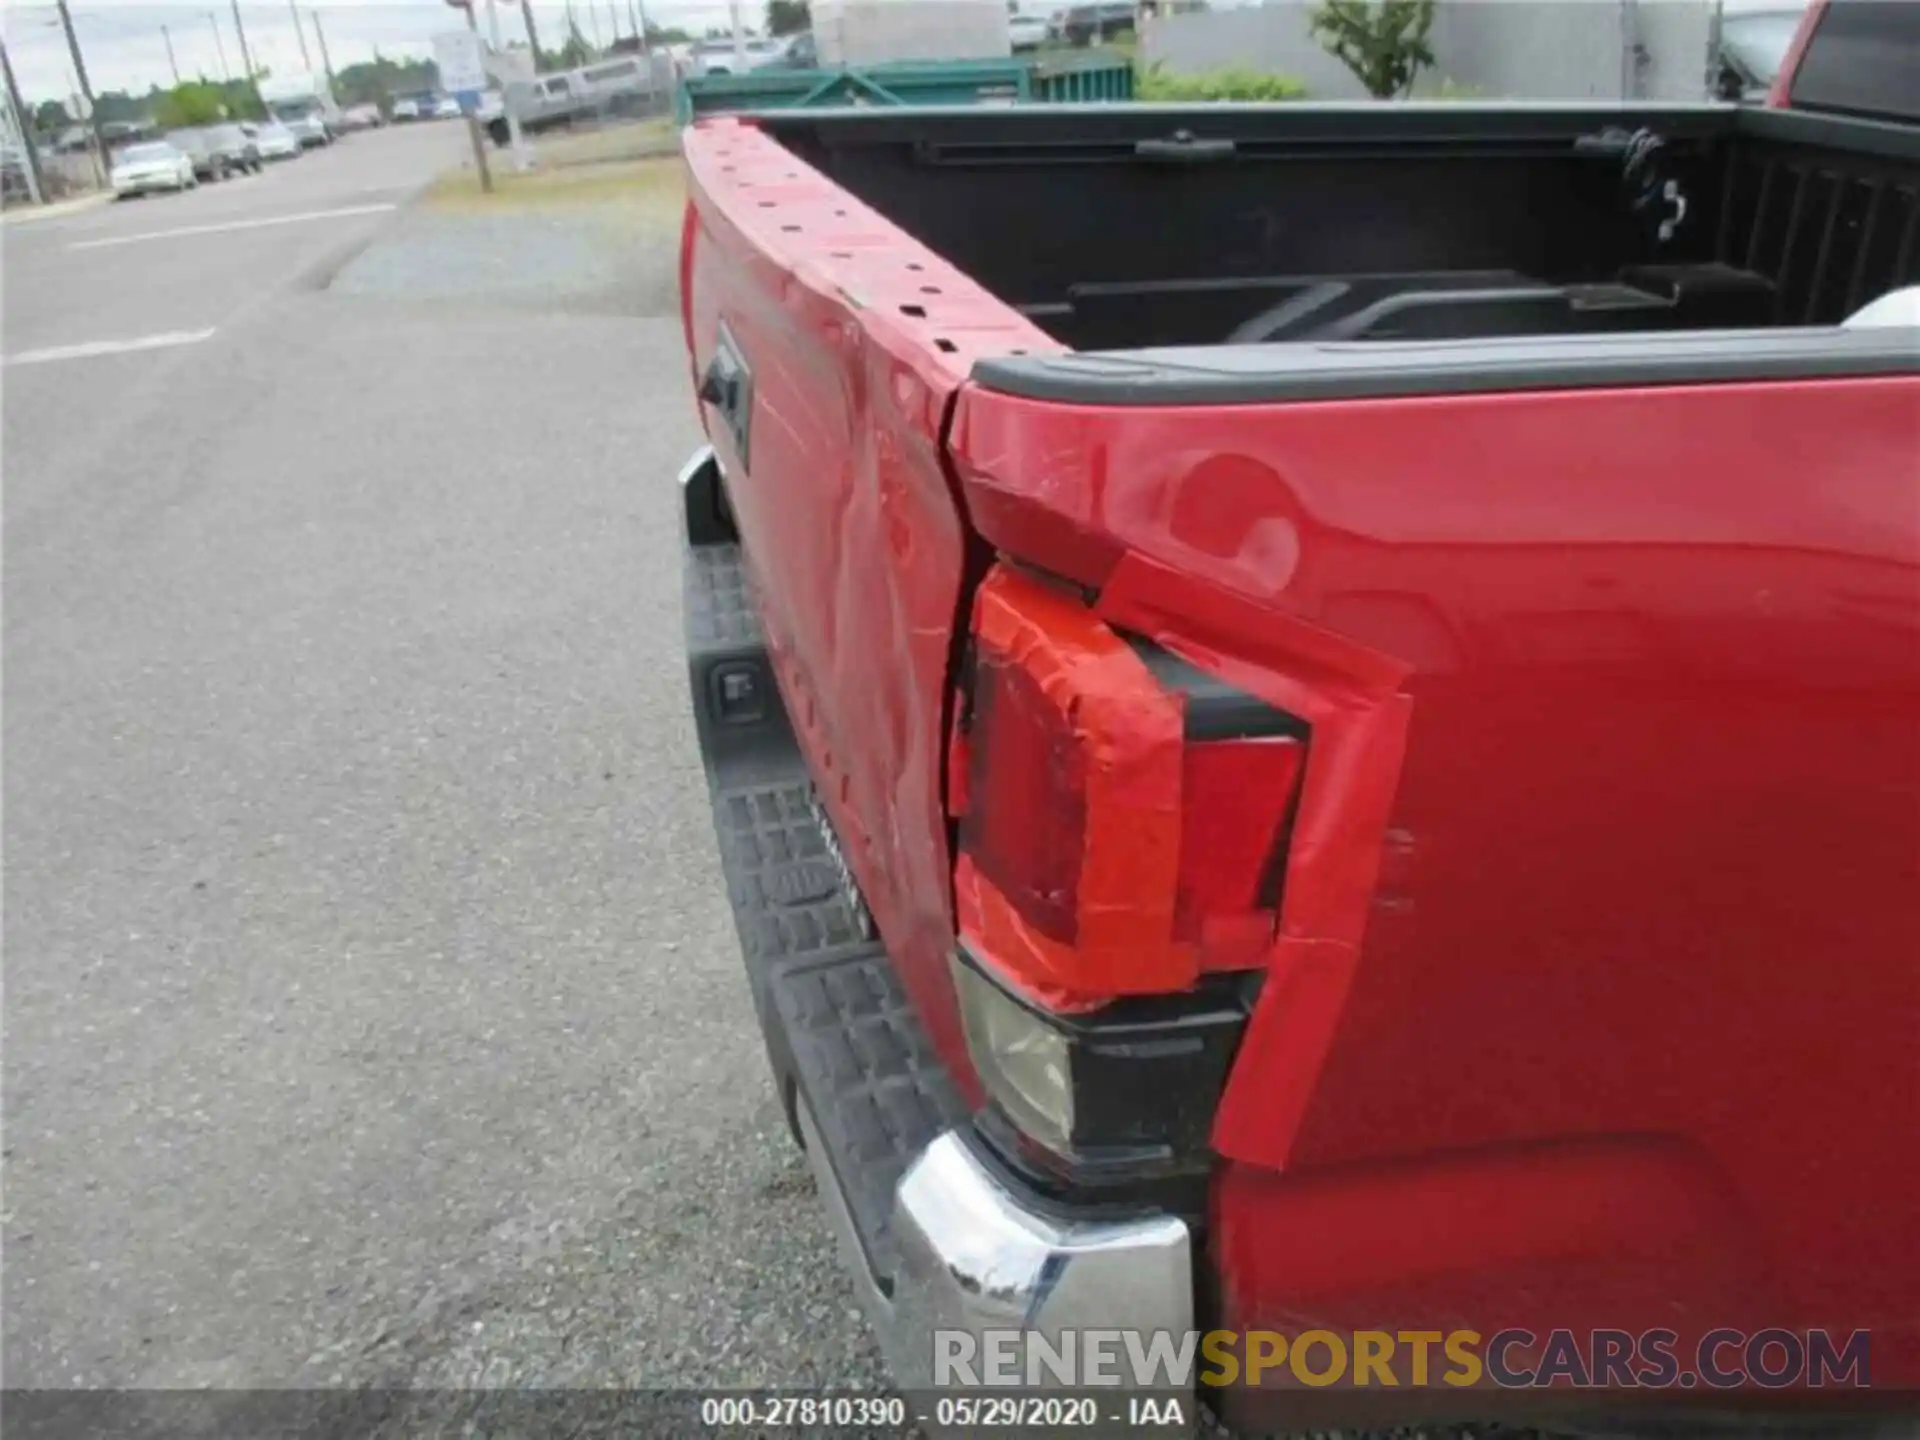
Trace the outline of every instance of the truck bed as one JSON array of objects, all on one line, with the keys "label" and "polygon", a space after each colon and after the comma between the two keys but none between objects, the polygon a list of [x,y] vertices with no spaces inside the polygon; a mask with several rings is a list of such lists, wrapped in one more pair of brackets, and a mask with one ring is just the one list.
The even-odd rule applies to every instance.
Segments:
[{"label": "truck bed", "polygon": [[[1915,330],[1843,323],[1915,276],[1920,129],[1842,115],[1734,108],[1315,106],[765,114],[692,126],[681,278],[690,370],[711,448],[688,473],[689,542],[759,627],[750,651],[697,657],[694,687],[730,880],[782,1095],[797,1114],[859,1112],[809,1151],[874,1289],[907,1296],[954,1280],[1017,1316],[1036,1295],[935,1259],[996,1254],[970,1230],[947,1251],[892,1244],[886,1200],[905,1153],[956,1104],[965,1142],[1035,1214],[1094,1224],[1143,1209],[1185,1227],[1194,1272],[1126,1310],[1128,1325],[1267,1327],[1575,1328],[1848,1326],[1872,1331],[1874,1382],[1911,1387],[1920,1370],[1915,1257],[1914,1100],[1920,532],[1914,527]],[[1163,1085],[1136,1067],[1124,1106],[1092,1106],[1065,1143],[1005,1108],[1006,1078],[961,1009],[986,976],[1061,1034],[1108,1044],[1125,1025],[1246,1018],[1225,1082]],[[813,942],[845,932],[846,1046],[812,1028]],[[907,1305],[878,1322],[914,1354],[928,1348]],[[1303,740],[1298,790],[1258,768]],[[1146,1159],[1126,1126],[1172,1097]],[[912,1113],[881,1137],[868,1104],[885,1093]],[[779,732],[781,764],[745,742],[763,724]],[[926,1056],[952,1086],[931,1106]]]},{"label": "truck bed", "polygon": [[756,122],[791,153],[902,228],[1064,345],[1081,351],[1293,341],[1405,341],[1831,326],[1919,271],[1920,163],[1911,128],[1844,117],[1713,107],[1409,106],[1044,107],[1004,111],[765,115]]}]

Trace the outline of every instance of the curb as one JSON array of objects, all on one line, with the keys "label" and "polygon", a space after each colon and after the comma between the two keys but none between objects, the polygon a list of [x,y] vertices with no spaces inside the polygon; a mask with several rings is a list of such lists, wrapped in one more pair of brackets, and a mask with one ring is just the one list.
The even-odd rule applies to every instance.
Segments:
[{"label": "curb", "polygon": [[335,247],[296,276],[291,288],[293,292],[323,293],[330,289],[336,278],[363,253],[382,242],[419,204],[423,196],[437,182],[437,178],[404,188],[397,196],[394,209],[375,223],[366,234]]},{"label": "curb", "polygon": [[0,215],[0,225],[29,224],[84,212],[110,202],[113,196],[102,192],[74,199],[23,209],[9,210]]}]

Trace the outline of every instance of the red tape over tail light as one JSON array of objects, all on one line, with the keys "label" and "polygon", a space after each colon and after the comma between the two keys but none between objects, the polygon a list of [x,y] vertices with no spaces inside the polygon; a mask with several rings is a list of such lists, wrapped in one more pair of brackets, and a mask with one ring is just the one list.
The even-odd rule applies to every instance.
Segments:
[{"label": "red tape over tail light", "polygon": [[1176,907],[1176,934],[1198,945],[1203,969],[1250,969],[1262,963],[1274,940],[1287,823],[1303,770],[1305,747],[1297,738],[1277,736],[1190,743],[1185,752],[1180,878]]},{"label": "red tape over tail light", "polygon": [[987,802],[972,808],[963,821],[962,842],[978,868],[1041,936],[1069,947],[1077,942],[1079,886],[1087,818],[1086,755],[1068,724],[1057,723],[1053,703],[1033,673],[990,645],[977,652],[971,726],[973,763],[987,772]]},{"label": "red tape over tail light", "polygon": [[1076,597],[1002,565],[991,572],[976,595],[972,633],[973,665],[950,760],[951,798],[961,823],[955,894],[962,937],[974,954],[1033,999],[1059,1012],[1091,1008],[1121,995],[1169,993],[1191,988],[1202,971],[1260,965],[1273,941],[1281,842],[1300,776],[1304,732],[1291,720],[1156,649],[1117,635]]},{"label": "red tape over tail light", "polygon": [[969,943],[1031,995],[1078,1009],[1118,994],[1181,989],[1198,974],[1195,954],[1172,937],[1179,834],[1181,702],[1160,688],[1138,656],[1077,600],[1018,572],[998,566],[982,584],[975,600],[966,793],[956,885],[961,931]]}]

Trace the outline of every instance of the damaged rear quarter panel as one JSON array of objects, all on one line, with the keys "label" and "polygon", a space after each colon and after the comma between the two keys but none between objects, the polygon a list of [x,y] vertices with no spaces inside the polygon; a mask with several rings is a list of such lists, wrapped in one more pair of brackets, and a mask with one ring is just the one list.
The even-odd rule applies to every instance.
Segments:
[{"label": "damaged rear quarter panel", "polygon": [[[1515,1304],[1545,1274],[1559,1324],[1650,1325],[1679,1306],[1728,1326],[1866,1324],[1915,1355],[1916,1252],[1894,1240],[1920,1227],[1920,1175],[1908,1137],[1920,1126],[1912,1038],[1920,1021],[1920,547],[1914,463],[1920,380],[1888,376],[1245,405],[1093,408],[966,390],[951,429],[950,452],[987,538],[1100,590],[1099,613],[1309,721],[1308,771],[1283,894],[1281,937],[1215,1124],[1223,1166],[1212,1237],[1238,1324],[1287,1314],[1336,1327],[1441,1312],[1489,1328],[1526,1317],[1459,1305],[1467,1278]],[[1443,1224],[1433,1197],[1471,1195],[1486,1176],[1522,1210],[1562,1218],[1521,1245],[1499,1211],[1466,1198]],[[1668,1263],[1690,1233],[1682,1212],[1726,1234],[1736,1253],[1700,1271]],[[1386,1235],[1429,1246],[1428,1275],[1363,1276]],[[1574,1171],[1612,1216],[1603,1243],[1554,1197]],[[1289,1206],[1321,1194],[1335,1199],[1304,1229]],[[1383,1310],[1373,1284],[1417,1285]],[[1303,1274],[1293,1240],[1315,1252],[1324,1273]]]}]

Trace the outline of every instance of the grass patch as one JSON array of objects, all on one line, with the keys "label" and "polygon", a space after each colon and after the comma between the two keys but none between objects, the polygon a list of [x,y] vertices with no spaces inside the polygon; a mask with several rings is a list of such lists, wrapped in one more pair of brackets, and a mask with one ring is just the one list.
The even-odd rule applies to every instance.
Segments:
[{"label": "grass patch", "polygon": [[1129,31],[1085,46],[1076,46],[1064,41],[1048,41],[1033,50],[1016,53],[1015,59],[1030,57],[1046,62],[1053,69],[1072,69],[1075,61],[1084,64],[1118,60],[1134,61],[1139,43],[1133,32]]},{"label": "grass patch", "polygon": [[523,174],[514,170],[509,154],[490,152],[495,190],[491,195],[483,193],[471,161],[461,169],[444,174],[428,189],[421,202],[428,208],[444,211],[495,212],[555,209],[614,209],[678,217],[684,203],[684,181],[678,157],[575,164],[557,168],[546,161],[543,147],[541,167]]},{"label": "grass patch", "polygon": [[670,117],[659,117],[582,132],[556,132],[530,138],[542,165],[555,168],[579,165],[600,164],[673,155],[678,152],[678,131]]},{"label": "grass patch", "polygon": [[1306,87],[1293,77],[1242,69],[1225,69],[1197,75],[1170,75],[1156,65],[1137,71],[1135,79],[1135,98],[1141,102],[1179,103],[1268,102],[1298,100],[1306,95]]}]

